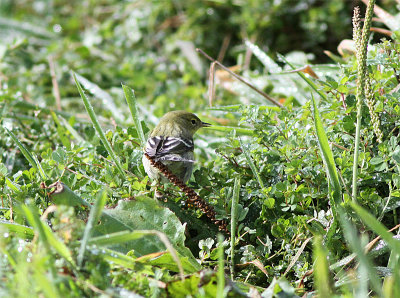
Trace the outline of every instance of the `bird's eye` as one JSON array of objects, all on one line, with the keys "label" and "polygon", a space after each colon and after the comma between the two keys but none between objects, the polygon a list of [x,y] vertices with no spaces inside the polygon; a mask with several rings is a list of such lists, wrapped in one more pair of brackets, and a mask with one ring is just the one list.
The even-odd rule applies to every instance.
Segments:
[{"label": "bird's eye", "polygon": [[191,122],[194,126],[196,124],[196,120],[192,119],[194,120],[191,120]]}]

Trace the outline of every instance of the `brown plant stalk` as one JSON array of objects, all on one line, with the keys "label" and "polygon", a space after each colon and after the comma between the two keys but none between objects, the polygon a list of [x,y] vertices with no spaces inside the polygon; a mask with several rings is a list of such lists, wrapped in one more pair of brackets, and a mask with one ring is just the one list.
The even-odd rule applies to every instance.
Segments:
[{"label": "brown plant stalk", "polygon": [[168,180],[176,186],[180,188],[186,195],[189,199],[187,201],[189,205],[192,205],[200,209],[212,222],[218,226],[218,229],[228,235],[230,235],[230,232],[227,227],[228,223],[224,220],[220,220],[216,219],[216,213],[213,207],[207,203],[204,199],[199,196],[193,189],[189,187],[168,169],[165,165],[158,161],[157,161],[152,157],[145,153],[145,157],[150,161],[151,165],[158,169]]}]

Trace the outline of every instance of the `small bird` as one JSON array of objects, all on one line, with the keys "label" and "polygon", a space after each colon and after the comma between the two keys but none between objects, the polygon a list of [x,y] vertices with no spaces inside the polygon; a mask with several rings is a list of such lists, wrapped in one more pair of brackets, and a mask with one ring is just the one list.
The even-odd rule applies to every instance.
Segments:
[{"label": "small bird", "polygon": [[[147,141],[144,151],[151,157],[167,166],[168,169],[185,183],[190,179],[192,173],[194,160],[194,147],[193,136],[198,129],[212,125],[211,124],[203,122],[194,114],[184,111],[172,111],[167,113],[161,118],[159,123],[152,131]],[[143,156],[142,160],[145,171],[151,179],[164,183],[169,181],[159,170],[152,166],[147,158]]]}]

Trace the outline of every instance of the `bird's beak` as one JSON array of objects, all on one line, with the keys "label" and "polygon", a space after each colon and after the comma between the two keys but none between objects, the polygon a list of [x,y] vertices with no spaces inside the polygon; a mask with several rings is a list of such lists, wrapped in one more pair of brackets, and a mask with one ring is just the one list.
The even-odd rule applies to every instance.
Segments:
[{"label": "bird's beak", "polygon": [[203,122],[202,123],[202,127],[210,127],[211,125],[211,124]]}]

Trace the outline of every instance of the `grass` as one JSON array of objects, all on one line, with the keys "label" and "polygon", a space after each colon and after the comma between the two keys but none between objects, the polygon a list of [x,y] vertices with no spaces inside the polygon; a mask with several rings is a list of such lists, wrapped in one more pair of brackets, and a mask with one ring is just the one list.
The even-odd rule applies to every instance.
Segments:
[{"label": "grass", "polygon": [[[398,123],[399,119],[396,70],[400,68],[397,43],[385,41],[375,44],[366,61],[375,105],[367,108],[357,105],[357,62],[354,56],[342,57],[336,66],[326,65],[310,66],[318,75],[318,80],[300,71],[305,65],[305,53],[281,55],[279,64],[257,42],[245,41],[236,54],[241,76],[261,93],[218,70],[214,72],[213,107],[207,108],[207,89],[205,77],[197,72],[190,59],[190,46],[183,55],[163,45],[173,45],[184,25],[176,27],[176,35],[158,21],[162,12],[169,13],[170,7],[152,4],[153,11],[127,5],[93,7],[83,0],[91,8],[72,15],[67,4],[64,8],[68,23],[56,9],[53,13],[55,24],[62,23],[62,34],[48,31],[54,24],[26,26],[28,22],[1,18],[0,28],[15,38],[4,40],[4,47],[0,47],[1,70],[0,79],[0,195],[2,204],[0,210],[1,294],[16,296],[121,296],[132,292],[146,297],[161,296],[182,297],[186,295],[210,297],[237,297],[249,295],[256,290],[266,297],[316,295],[397,297],[399,293],[397,196],[400,188]],[[209,129],[201,130],[195,137],[195,168],[189,184],[215,211],[215,218],[230,223],[231,238],[219,235],[217,227],[199,210],[190,204],[183,193],[171,184],[156,188],[166,196],[161,200],[154,200],[154,187],[144,172],[141,160],[147,133],[164,113],[173,109],[186,109],[215,124]],[[356,203],[348,192],[354,185],[353,163],[359,114],[362,113],[360,147],[357,180]],[[249,65],[242,61],[246,47],[255,54]],[[268,105],[263,93],[277,100],[278,105]],[[49,54],[53,57],[53,74],[47,71]],[[376,126],[383,131],[382,143],[377,143]],[[54,99],[53,92],[59,92],[60,103]],[[376,123],[371,111],[379,116],[380,122]],[[118,10],[118,18],[107,15]],[[140,30],[133,33],[132,21]],[[227,60],[220,60],[220,64],[227,68]],[[59,87],[54,89],[54,77]]]}]

